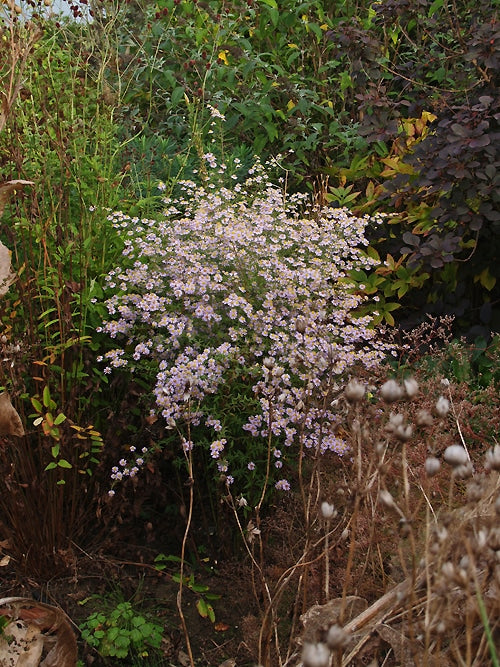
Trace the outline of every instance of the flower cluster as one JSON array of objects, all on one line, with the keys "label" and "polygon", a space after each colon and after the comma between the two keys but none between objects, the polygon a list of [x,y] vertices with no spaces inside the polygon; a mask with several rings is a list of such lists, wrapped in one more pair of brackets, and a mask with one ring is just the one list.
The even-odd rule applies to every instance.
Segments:
[{"label": "flower cluster", "polygon": [[[179,196],[165,199],[164,215],[158,219],[140,220],[116,212],[108,220],[124,234],[124,268],[117,268],[107,276],[108,287],[114,294],[105,302],[110,317],[101,327],[110,337],[121,340],[122,346],[105,354],[105,372],[126,365],[133,373],[147,364],[154,366],[156,410],[171,428],[206,426],[217,434],[208,439],[210,456],[227,471],[235,442],[245,438],[262,443],[263,451],[253,446],[239,468],[247,473],[265,460],[270,434],[273,440],[273,467],[279,471],[298,443],[313,451],[344,453],[348,447],[335,435],[337,418],[331,405],[324,405],[325,388],[356,363],[369,368],[379,363],[388,351],[368,317],[355,319],[353,312],[364,297],[354,292],[347,276],[351,269],[367,268],[374,263],[363,251],[365,226],[380,220],[354,217],[347,209],[315,209],[304,195],[289,195],[268,180],[265,168],[257,162],[246,180],[229,188],[181,180]],[[245,377],[250,400],[241,434],[241,421],[215,407],[215,397],[232,379]],[[290,483],[280,478],[275,488],[287,490]],[[240,433],[229,433],[238,420]]]}]

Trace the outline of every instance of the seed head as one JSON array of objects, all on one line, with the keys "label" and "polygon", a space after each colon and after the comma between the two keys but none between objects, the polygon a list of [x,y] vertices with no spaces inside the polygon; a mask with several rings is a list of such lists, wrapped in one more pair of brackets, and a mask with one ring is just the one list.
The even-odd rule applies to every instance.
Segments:
[{"label": "seed head", "polygon": [[296,320],[295,326],[298,333],[303,334],[305,333],[307,327],[307,323],[305,319],[300,317]]},{"label": "seed head", "polygon": [[425,409],[422,409],[417,412],[415,417],[415,421],[418,426],[428,426],[432,425],[433,419],[432,415]]},{"label": "seed head", "polygon": [[464,464],[459,466],[454,467],[453,473],[456,478],[460,479],[469,479],[473,474],[474,470],[471,461],[466,461],[468,462]]},{"label": "seed head", "polygon": [[404,396],[404,391],[397,381],[393,379],[389,379],[382,386],[380,391],[382,398],[385,402],[390,403],[400,400]]},{"label": "seed head", "polygon": [[354,378],[349,381],[349,382],[345,388],[344,393],[346,398],[350,403],[354,403],[361,402],[365,394],[365,386],[356,379]]},{"label": "seed head", "polygon": [[304,643],[302,654],[302,659],[304,667],[328,667],[330,663],[330,651],[327,645],[322,643]]},{"label": "seed head", "polygon": [[333,650],[343,648],[347,642],[348,638],[348,635],[341,626],[335,624],[330,627],[328,631],[326,640],[329,648]]},{"label": "seed head", "polygon": [[444,396],[440,396],[435,406],[435,411],[439,417],[445,417],[448,413],[450,408],[450,404],[448,398],[447,400]]},{"label": "seed head", "polygon": [[329,503],[325,501],[321,503],[321,513],[324,518],[328,520],[334,518],[337,514],[333,504]]},{"label": "seed head", "polygon": [[500,445],[496,444],[495,446],[486,453],[486,457],[485,466],[487,470],[491,470],[500,471]]},{"label": "seed head", "polygon": [[456,468],[460,466],[465,465],[469,460],[467,453],[463,447],[458,444],[447,447],[444,453],[444,460],[450,465]]},{"label": "seed head", "polygon": [[432,477],[436,475],[439,471],[441,467],[440,460],[435,457],[428,457],[425,462],[425,470],[428,477]]},{"label": "seed head", "polygon": [[404,380],[404,387],[408,398],[412,398],[416,396],[419,390],[419,387],[417,381],[413,378],[409,378]]},{"label": "seed head", "polygon": [[388,508],[392,508],[396,505],[395,504],[393,497],[390,492],[384,489],[382,489],[379,494],[379,498],[380,502]]}]

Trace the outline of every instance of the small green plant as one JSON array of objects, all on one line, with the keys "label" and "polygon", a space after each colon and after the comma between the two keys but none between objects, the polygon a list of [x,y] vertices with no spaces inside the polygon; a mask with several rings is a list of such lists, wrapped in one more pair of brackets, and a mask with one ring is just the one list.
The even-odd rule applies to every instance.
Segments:
[{"label": "small green plant", "polygon": [[[207,618],[213,623],[215,623],[215,612],[211,602],[220,598],[219,595],[209,592],[209,586],[205,584],[196,583],[194,573],[191,572],[189,576],[176,573],[172,574],[172,580],[177,583],[181,583],[198,596],[196,604],[196,608],[199,614],[203,618]],[[174,555],[167,555],[160,553],[155,559],[155,566],[158,571],[163,571],[166,567],[167,562],[181,563],[183,559]]]},{"label": "small green plant", "polygon": [[82,639],[97,650],[103,657],[112,657],[120,660],[130,657],[148,657],[150,649],[158,649],[161,643],[163,631],[163,626],[137,612],[129,601],[124,601],[117,604],[109,613],[105,611],[92,613],[80,627]]}]

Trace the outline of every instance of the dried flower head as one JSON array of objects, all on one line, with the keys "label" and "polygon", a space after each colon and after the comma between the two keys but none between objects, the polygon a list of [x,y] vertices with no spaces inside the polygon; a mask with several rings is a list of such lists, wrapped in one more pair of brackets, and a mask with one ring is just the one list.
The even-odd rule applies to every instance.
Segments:
[{"label": "dried flower head", "polygon": [[355,378],[354,378],[349,381],[345,388],[344,393],[347,400],[352,403],[361,402],[365,394],[365,386]]},{"label": "dried flower head", "polygon": [[491,470],[500,471],[500,445],[496,444],[495,446],[486,453],[485,462],[485,466],[487,470]]},{"label": "dried flower head", "polygon": [[430,457],[426,458],[425,465],[425,470],[428,477],[432,477],[436,475],[439,471],[441,467],[441,462],[435,457]]},{"label": "dried flower head", "polygon": [[345,646],[348,640],[348,635],[342,627],[337,624],[333,624],[329,629],[327,633],[326,642],[330,649],[335,650],[341,648]]},{"label": "dried flower head", "polygon": [[304,644],[302,652],[302,659],[304,667],[329,667],[330,661],[330,651],[327,645],[322,643],[310,643],[308,642]]},{"label": "dried flower head", "polygon": [[414,398],[417,394],[419,390],[419,386],[417,381],[412,377],[404,380],[403,384],[408,398]]},{"label": "dried flower head", "polygon": [[382,386],[380,391],[382,399],[386,402],[389,403],[395,402],[401,399],[404,395],[404,391],[400,384],[394,379],[390,379],[385,382]]},{"label": "dried flower head", "polygon": [[448,413],[450,409],[450,401],[443,396],[440,396],[437,401],[435,407],[436,414],[440,417],[445,417]]},{"label": "dried flower head", "polygon": [[469,461],[468,455],[465,449],[460,444],[456,444],[447,447],[444,453],[444,460],[450,465],[454,467],[458,467],[465,464]]},{"label": "dried flower head", "polygon": [[333,518],[337,515],[337,512],[333,504],[326,502],[328,501],[323,501],[321,504],[321,513],[323,517],[327,520],[329,520]]}]

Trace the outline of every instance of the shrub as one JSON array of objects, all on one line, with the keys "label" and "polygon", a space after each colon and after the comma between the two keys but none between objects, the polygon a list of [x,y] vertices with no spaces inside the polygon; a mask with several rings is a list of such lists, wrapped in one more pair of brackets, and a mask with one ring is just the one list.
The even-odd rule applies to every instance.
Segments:
[{"label": "shrub", "polygon": [[[110,316],[101,329],[122,344],[104,355],[105,373],[125,367],[153,383],[154,414],[162,417],[173,435],[164,439],[163,446],[170,448],[181,441],[186,452],[202,444],[216,474],[230,485],[236,477],[241,490],[254,495],[271,482],[280,490],[290,488],[285,476],[286,464],[298,465],[304,451],[333,451],[342,456],[347,446],[335,433],[336,417],[330,407],[337,381],[356,363],[367,367],[376,366],[388,350],[368,317],[355,319],[353,312],[363,298],[352,291],[345,274],[353,267],[369,267],[373,261],[363,254],[365,219],[357,218],[344,209],[315,209],[303,195],[288,196],[282,185],[276,186],[268,180],[265,169],[258,162],[245,181],[228,188],[216,186],[224,170],[209,153],[205,158],[215,177],[198,185],[191,181],[180,181],[180,196],[165,200],[164,216],[144,221],[117,212],[108,218],[124,236],[123,266],[109,272],[107,287],[115,293],[105,302]],[[113,469],[113,480],[135,475],[144,461],[144,450],[134,464],[124,459]]]}]

